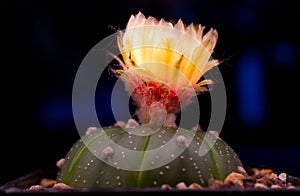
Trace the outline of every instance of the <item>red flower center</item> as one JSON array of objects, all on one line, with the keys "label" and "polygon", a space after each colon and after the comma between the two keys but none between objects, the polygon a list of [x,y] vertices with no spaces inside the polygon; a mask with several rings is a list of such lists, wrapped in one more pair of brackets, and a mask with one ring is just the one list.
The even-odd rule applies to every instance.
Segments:
[{"label": "red flower center", "polygon": [[180,102],[176,92],[165,84],[159,82],[149,81],[141,84],[136,87],[133,92],[132,96],[134,99],[140,106],[146,104],[146,106],[150,107],[153,103],[157,102],[162,103],[165,107],[167,113],[176,113],[181,110],[180,109]]}]

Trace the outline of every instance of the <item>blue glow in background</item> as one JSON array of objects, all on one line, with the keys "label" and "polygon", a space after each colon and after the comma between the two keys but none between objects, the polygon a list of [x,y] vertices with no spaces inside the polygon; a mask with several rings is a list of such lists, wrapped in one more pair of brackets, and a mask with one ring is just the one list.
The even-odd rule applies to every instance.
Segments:
[{"label": "blue glow in background", "polygon": [[236,75],[237,95],[237,108],[238,116],[240,121],[247,126],[256,127],[263,123],[266,117],[266,93],[266,81],[264,71],[263,60],[261,55],[254,51],[250,51],[246,52],[242,55],[237,63]]}]

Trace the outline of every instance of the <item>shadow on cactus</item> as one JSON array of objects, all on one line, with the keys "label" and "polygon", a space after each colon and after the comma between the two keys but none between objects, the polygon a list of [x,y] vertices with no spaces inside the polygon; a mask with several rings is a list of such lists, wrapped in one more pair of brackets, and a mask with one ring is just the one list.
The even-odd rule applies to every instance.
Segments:
[{"label": "shadow on cactus", "polygon": [[[218,65],[220,61],[212,59],[211,55],[217,42],[218,35],[216,30],[212,29],[204,34],[204,26],[191,24],[187,26],[180,20],[175,24],[151,17],[145,17],[141,12],[130,17],[125,32],[120,31],[118,35],[118,46],[121,56],[114,55],[120,66],[116,69],[112,69],[113,73],[124,83],[126,90],[136,105],[135,114],[138,120],[129,119],[127,123],[118,121],[114,126],[109,127],[89,128],[84,136],[74,144],[67,154],[57,176],[57,181],[62,182],[72,187],[86,188],[147,187],[160,187],[167,185],[173,187],[182,182],[188,185],[194,183],[207,187],[208,179],[214,179],[222,180],[230,173],[236,171],[242,164],[238,156],[230,146],[218,136],[218,132],[203,131],[193,124],[188,128],[179,123],[184,111],[194,100],[199,94],[212,92],[209,85],[213,85],[213,80],[203,78],[205,73]],[[186,119],[195,118],[194,114],[184,113]]]}]

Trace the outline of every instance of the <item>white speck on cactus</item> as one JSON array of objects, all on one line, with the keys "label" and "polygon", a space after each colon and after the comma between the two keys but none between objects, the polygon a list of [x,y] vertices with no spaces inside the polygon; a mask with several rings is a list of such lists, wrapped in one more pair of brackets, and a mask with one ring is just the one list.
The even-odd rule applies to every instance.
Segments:
[{"label": "white speck on cactus", "polygon": [[89,135],[97,130],[97,127],[88,127],[87,132],[86,130],[85,135]]},{"label": "white speck on cactus", "polygon": [[106,159],[112,155],[113,154],[113,150],[112,147],[109,146],[105,148],[104,149],[101,154],[101,156],[105,159]]},{"label": "white speck on cactus", "polygon": [[177,127],[176,122],[175,124],[176,118],[175,114],[171,113],[169,113],[168,115],[167,113],[165,124],[164,122],[164,127]]},{"label": "white speck on cactus", "polygon": [[117,127],[125,127],[126,123],[123,121],[118,121],[112,126]]},{"label": "white speck on cactus", "polygon": [[198,123],[196,126],[192,127],[192,130],[196,131],[200,131],[201,129],[200,125]]},{"label": "white speck on cactus", "polygon": [[209,133],[219,139],[220,139],[219,136],[219,132],[218,131],[210,130]]},{"label": "white speck on cactus", "polygon": [[187,140],[185,136],[181,135],[179,135],[176,139],[178,145],[185,147],[187,147]]},{"label": "white speck on cactus", "polygon": [[56,166],[59,168],[63,168],[62,167],[65,161],[65,159],[63,158],[61,159],[56,162]]},{"label": "white speck on cactus", "polygon": [[125,128],[135,128],[139,126],[140,126],[138,122],[133,119],[129,119],[125,126]]}]

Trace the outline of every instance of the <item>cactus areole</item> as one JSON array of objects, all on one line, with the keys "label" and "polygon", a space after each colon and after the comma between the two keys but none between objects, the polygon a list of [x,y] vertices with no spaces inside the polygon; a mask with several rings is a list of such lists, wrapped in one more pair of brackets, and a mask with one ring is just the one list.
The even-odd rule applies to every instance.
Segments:
[{"label": "cactus areole", "polygon": [[222,180],[230,173],[237,170],[242,164],[238,156],[230,146],[215,134],[197,129],[189,130],[178,125],[178,117],[193,98],[203,92],[209,90],[208,85],[212,84],[211,80],[203,78],[204,73],[220,63],[214,59],[210,58],[217,41],[217,30],[211,29],[204,35],[204,26],[191,24],[187,26],[180,20],[175,24],[150,17],[146,18],[141,12],[129,19],[125,32],[120,32],[118,39],[118,46],[120,50],[122,59],[115,57],[120,65],[120,69],[114,69],[113,73],[123,81],[127,91],[136,105],[136,114],[138,122],[130,119],[127,124],[119,124],[115,126],[90,129],[85,136],[78,140],[68,152],[57,176],[57,181],[62,182],[72,187],[85,188],[112,188],[121,187],[125,188],[144,187],[160,187],[166,184],[173,187],[182,182],[188,185],[194,183],[206,186],[210,178]]}]

